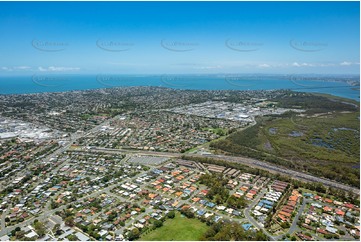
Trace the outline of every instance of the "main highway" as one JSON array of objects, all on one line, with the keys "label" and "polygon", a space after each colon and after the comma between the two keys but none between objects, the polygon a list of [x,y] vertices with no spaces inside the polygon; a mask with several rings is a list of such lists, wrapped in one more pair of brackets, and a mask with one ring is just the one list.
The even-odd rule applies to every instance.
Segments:
[{"label": "main highway", "polygon": [[92,147],[88,149],[85,147],[77,149],[88,152],[113,153],[111,154],[131,153],[141,155],[145,155],[174,158],[181,158],[183,155],[187,157],[206,157],[225,161],[233,163],[237,163],[245,165],[251,167],[269,171],[270,172],[288,176],[301,181],[310,182],[316,182],[321,183],[326,186],[344,190],[348,192],[350,191],[356,194],[360,194],[360,189],[328,179],[315,176],[311,174],[293,170],[273,164],[255,159],[238,156],[216,155],[211,154],[209,155],[191,154],[179,153],[161,152],[140,150],[128,149],[115,149],[96,147]]}]

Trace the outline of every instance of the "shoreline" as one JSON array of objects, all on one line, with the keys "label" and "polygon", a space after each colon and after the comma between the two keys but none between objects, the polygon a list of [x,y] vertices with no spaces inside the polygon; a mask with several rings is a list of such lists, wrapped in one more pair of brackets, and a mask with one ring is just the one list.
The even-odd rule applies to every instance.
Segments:
[{"label": "shoreline", "polygon": [[215,90],[213,89],[186,89],[170,87],[150,85],[148,86],[141,85],[137,86],[123,86],[115,87],[117,86],[111,87],[90,88],[86,89],[77,89],[61,91],[48,91],[40,92],[18,93],[0,93],[0,96],[23,95],[36,95],[57,94],[73,92],[80,92],[99,91],[103,91],[108,89],[135,88],[139,87],[140,88],[148,87],[149,88],[161,88],[177,90],[190,91],[261,91],[284,90],[288,90],[294,92],[306,93],[310,93],[315,95],[336,98],[345,101],[350,101],[358,105],[359,105],[360,101],[361,100],[354,99],[350,97],[349,97],[316,91],[315,92],[311,91],[307,91],[295,89],[294,90],[290,89],[284,89],[280,88],[272,89],[250,89],[246,90],[228,89]]}]

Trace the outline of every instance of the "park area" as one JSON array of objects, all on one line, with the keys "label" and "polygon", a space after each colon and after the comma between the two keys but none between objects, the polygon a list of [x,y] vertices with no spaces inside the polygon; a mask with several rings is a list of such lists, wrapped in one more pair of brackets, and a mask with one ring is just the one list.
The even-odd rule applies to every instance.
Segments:
[{"label": "park area", "polygon": [[205,223],[200,222],[198,219],[190,219],[186,217],[183,217],[180,213],[176,213],[175,218],[171,219],[167,219],[164,223],[162,227],[156,229],[142,236],[139,240],[144,241],[172,241],[170,240],[179,241],[196,241],[200,239],[203,234],[207,231],[208,227]]}]

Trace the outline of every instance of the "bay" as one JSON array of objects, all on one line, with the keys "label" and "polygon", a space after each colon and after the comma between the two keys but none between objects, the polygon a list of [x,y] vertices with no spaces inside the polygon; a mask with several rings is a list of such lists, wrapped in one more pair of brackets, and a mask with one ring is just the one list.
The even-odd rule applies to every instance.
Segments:
[{"label": "bay", "polygon": [[136,75],[122,75],[100,74],[98,75],[43,75],[21,76],[4,76],[0,77],[0,94],[22,94],[52,92],[59,92],[105,88],[139,86],[150,86],[165,87],[179,89],[202,90],[266,90],[289,89],[295,91],[322,93],[328,94],[360,101],[360,95],[359,86],[355,87],[345,82],[328,81],[318,80],[297,80],[282,76],[277,76],[235,75]]}]

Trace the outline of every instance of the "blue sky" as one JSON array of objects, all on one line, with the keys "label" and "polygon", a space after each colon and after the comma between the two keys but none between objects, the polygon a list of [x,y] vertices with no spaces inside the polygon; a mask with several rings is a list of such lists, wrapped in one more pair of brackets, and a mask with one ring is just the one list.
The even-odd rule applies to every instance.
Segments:
[{"label": "blue sky", "polygon": [[302,73],[337,74],[359,74],[360,50],[359,2],[353,2],[152,2],[19,2],[0,2],[0,75],[32,74],[37,73],[65,73],[84,74],[105,73],[132,74],[195,73],[199,74],[220,73],[272,73],[279,74]]}]

